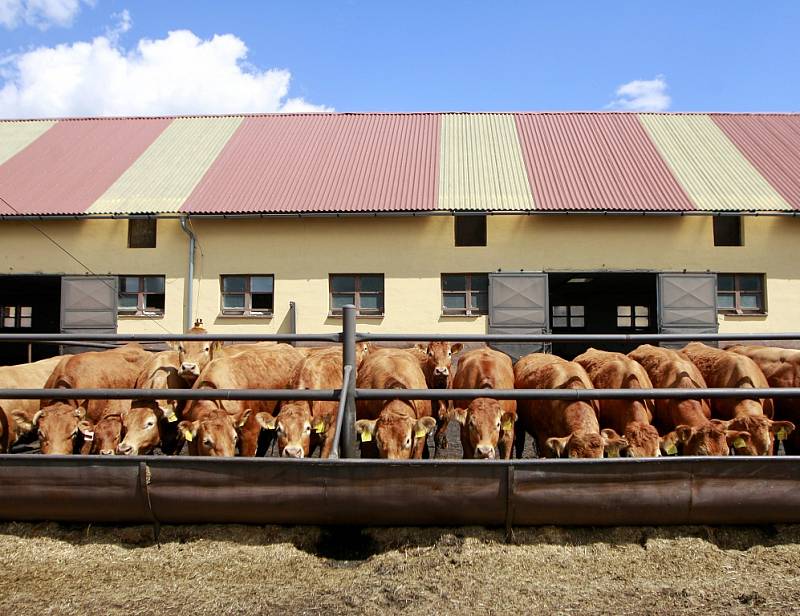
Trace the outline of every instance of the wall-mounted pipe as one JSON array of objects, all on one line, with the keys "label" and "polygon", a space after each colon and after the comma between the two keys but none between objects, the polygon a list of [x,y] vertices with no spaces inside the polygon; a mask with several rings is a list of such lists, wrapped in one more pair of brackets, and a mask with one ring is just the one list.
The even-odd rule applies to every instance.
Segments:
[{"label": "wall-mounted pipe", "polygon": [[194,283],[194,270],[196,243],[196,237],[194,233],[188,225],[188,216],[183,216],[179,219],[182,230],[186,233],[189,238],[188,263],[188,267],[186,283],[186,299],[184,321],[184,331],[188,331],[192,327],[193,321],[193,305]]}]

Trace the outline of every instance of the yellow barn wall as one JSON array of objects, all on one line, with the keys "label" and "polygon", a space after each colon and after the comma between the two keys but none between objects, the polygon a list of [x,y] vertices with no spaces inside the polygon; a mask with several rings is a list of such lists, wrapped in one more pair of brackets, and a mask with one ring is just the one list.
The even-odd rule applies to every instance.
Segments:
[{"label": "yellow barn wall", "polygon": [[[385,273],[385,317],[359,320],[364,331],[485,333],[486,317],[443,317],[440,313],[440,273],[477,271],[564,271],[629,270],[746,272],[767,273],[767,317],[720,316],[720,330],[725,332],[784,331],[800,329],[800,242],[800,220],[774,217],[745,218],[744,247],[714,247],[710,217],[519,216],[503,215],[488,218],[488,246],[454,248],[452,216],[372,218],[242,219],[192,219],[198,242],[195,289],[195,317],[201,317],[210,331],[245,332],[288,332],[288,302],[297,302],[299,332],[338,332],[342,321],[328,316],[328,274],[333,273]],[[166,276],[166,315],[160,320],[120,317],[119,332],[175,333],[182,329],[188,240],[176,220],[160,220],[156,249],[127,249],[127,222],[120,220],[85,220],[34,223],[88,267],[83,267],[63,253],[26,222],[0,222],[0,273],[84,274],[88,269],[98,274],[161,274]],[[220,274],[275,274],[275,315],[270,318],[220,317]]]}]

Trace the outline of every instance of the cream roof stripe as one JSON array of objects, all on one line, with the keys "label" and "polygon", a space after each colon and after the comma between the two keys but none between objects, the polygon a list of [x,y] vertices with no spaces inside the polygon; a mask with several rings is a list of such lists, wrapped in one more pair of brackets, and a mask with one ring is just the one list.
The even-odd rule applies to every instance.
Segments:
[{"label": "cream roof stripe", "polygon": [[22,121],[20,122],[0,122],[0,165],[4,163],[29,145],[55,124],[55,121]]},{"label": "cream roof stripe", "polygon": [[145,151],[94,204],[88,208],[87,213],[156,213],[177,212],[186,200],[243,120],[242,116],[217,118],[179,118],[174,120]]},{"label": "cream roof stripe", "polygon": [[707,211],[738,210],[791,210],[792,208],[743,155],[712,120],[707,115],[660,115],[640,114],[639,119],[680,184],[698,209]]},{"label": "cream roof stripe", "polygon": [[441,123],[439,181],[437,209],[452,210],[528,210],[533,208],[533,197],[529,186],[520,144],[513,115],[509,114],[444,114]]}]

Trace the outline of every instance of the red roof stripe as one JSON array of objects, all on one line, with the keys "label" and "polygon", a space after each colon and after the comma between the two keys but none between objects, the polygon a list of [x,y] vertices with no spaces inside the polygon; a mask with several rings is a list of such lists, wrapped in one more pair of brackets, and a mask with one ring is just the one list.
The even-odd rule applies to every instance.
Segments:
[{"label": "red roof stripe", "polygon": [[629,114],[576,114],[572,113],[536,114],[517,113],[515,118],[536,210],[635,210],[683,211],[696,209],[673,176],[635,115]]},{"label": "red roof stripe", "polygon": [[194,213],[213,212],[298,212],[421,211],[435,209],[439,160],[439,116],[434,114],[398,115],[359,115],[255,116],[244,120],[183,206],[181,211]]},{"label": "red roof stripe", "polygon": [[728,115],[711,115],[710,117],[758,171],[793,208],[800,209],[800,133],[800,115],[774,115],[752,116]]},{"label": "red roof stripe", "polygon": [[147,148],[172,120],[167,119],[143,120],[60,121],[22,151],[0,166],[0,193],[13,209],[0,202],[0,214],[81,214],[105,192],[108,188]]}]

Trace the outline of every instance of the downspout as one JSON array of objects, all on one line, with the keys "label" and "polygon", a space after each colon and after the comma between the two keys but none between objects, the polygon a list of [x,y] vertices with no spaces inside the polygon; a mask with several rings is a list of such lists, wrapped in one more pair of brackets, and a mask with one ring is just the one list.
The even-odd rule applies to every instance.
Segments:
[{"label": "downspout", "polygon": [[187,290],[187,297],[185,305],[184,326],[184,332],[189,331],[192,325],[193,311],[193,299],[194,291],[193,287],[194,277],[195,250],[196,246],[196,238],[193,232],[187,224],[188,216],[182,216],[180,219],[181,229],[189,236],[189,248],[188,263],[187,282],[186,286]]}]

